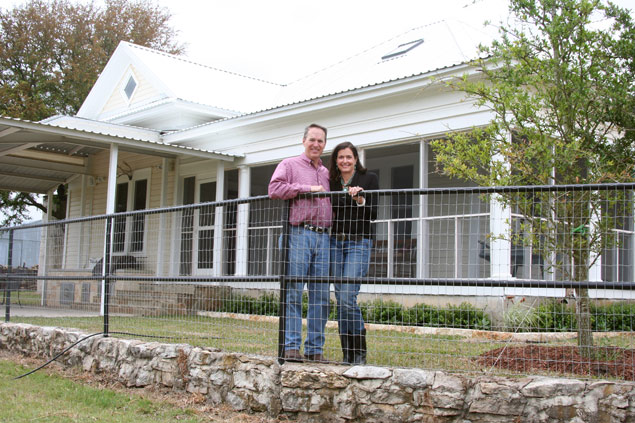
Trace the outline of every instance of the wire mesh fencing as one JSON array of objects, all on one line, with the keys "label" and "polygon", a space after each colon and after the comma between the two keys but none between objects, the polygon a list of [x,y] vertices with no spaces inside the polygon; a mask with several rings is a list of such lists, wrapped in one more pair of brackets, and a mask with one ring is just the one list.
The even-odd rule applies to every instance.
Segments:
[{"label": "wire mesh fencing", "polygon": [[[218,348],[225,351],[277,356],[282,361],[321,361],[485,373],[555,374],[635,380],[633,326],[635,322],[633,184],[612,185],[388,190],[369,191],[353,197],[347,191],[305,196],[290,201],[272,200],[265,196],[97,216],[0,229],[7,259],[0,278],[5,321],[69,327],[127,337],[139,337]],[[16,240],[35,227],[41,232],[37,265],[25,266],[16,259]]]}]

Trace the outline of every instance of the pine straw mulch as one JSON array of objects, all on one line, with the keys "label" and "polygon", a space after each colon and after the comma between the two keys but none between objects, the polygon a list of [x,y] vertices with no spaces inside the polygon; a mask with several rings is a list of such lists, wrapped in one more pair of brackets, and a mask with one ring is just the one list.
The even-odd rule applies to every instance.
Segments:
[{"label": "pine straw mulch", "polygon": [[628,349],[616,347],[593,347],[596,358],[591,360],[581,357],[577,346],[551,346],[530,344],[532,345],[503,347],[483,353],[477,360],[479,364],[492,368],[528,374],[557,374],[578,377],[594,377],[616,379],[628,381],[635,381],[635,349]]}]

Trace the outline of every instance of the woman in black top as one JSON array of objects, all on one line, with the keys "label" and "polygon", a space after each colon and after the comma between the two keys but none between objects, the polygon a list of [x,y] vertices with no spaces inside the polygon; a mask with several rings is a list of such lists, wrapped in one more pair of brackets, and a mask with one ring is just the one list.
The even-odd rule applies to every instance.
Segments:
[{"label": "woman in black top", "polygon": [[[356,147],[351,142],[343,142],[336,146],[330,158],[330,191],[343,191],[348,194],[335,195],[332,200],[333,212],[333,222],[331,230],[331,276],[357,278],[367,276],[374,233],[371,221],[377,218],[377,196],[373,194],[365,194],[365,190],[379,190],[377,175],[366,170],[361,164]],[[335,292],[337,303],[339,333],[342,347],[344,361],[353,364],[366,364],[366,333],[360,308],[357,303],[357,298],[360,288],[360,283],[335,282]]]}]

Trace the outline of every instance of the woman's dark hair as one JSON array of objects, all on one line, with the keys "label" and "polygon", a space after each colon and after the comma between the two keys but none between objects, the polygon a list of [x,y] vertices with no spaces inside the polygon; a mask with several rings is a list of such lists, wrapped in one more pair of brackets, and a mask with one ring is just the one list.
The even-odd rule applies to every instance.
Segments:
[{"label": "woman's dark hair", "polygon": [[337,181],[341,176],[338,168],[337,167],[337,158],[339,151],[347,148],[351,149],[356,161],[355,171],[363,175],[367,169],[363,166],[359,158],[358,152],[356,147],[350,142],[342,142],[335,147],[330,157],[329,174],[329,178],[333,181]]}]

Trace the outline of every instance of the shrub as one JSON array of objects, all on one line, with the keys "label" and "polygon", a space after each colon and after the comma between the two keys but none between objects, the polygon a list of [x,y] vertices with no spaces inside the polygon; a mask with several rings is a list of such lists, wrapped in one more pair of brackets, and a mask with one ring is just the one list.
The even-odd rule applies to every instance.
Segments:
[{"label": "shrub", "polygon": [[407,309],[400,304],[393,301],[384,301],[380,299],[372,302],[361,303],[360,307],[365,321],[369,323],[400,324],[418,326],[445,327],[491,330],[491,321],[488,315],[482,310],[475,307],[468,303],[463,303],[459,306],[449,305],[442,308],[422,304],[418,304]]},{"label": "shrub", "polygon": [[360,307],[364,321],[368,323],[393,324],[404,324],[404,307],[399,303],[392,301],[385,301],[380,299],[369,302],[364,302],[360,303]]},{"label": "shrub", "polygon": [[618,302],[607,305],[599,306],[592,302],[590,309],[593,329],[597,331],[625,331],[632,332],[635,327],[635,303]]},{"label": "shrub", "polygon": [[[365,322],[369,323],[490,330],[492,326],[491,320],[484,310],[475,307],[468,303],[438,307],[422,304],[407,308],[397,302],[378,299],[360,303],[360,308]],[[532,309],[526,307],[514,306],[505,313],[504,318],[506,329],[516,331],[545,331],[556,332],[575,331],[577,327],[575,306],[555,299]],[[621,331],[632,332],[635,328],[635,303],[617,302],[606,305],[591,304],[592,329],[596,331]],[[279,295],[274,293],[266,293],[257,298],[234,293],[218,302],[220,305],[216,311],[246,314],[279,316]],[[337,320],[337,307],[333,300],[330,299],[329,320]],[[305,318],[308,308],[308,294],[304,291],[302,299],[302,314]]]},{"label": "shrub", "polygon": [[574,306],[565,303],[560,300],[551,300],[540,305],[536,308],[537,322],[538,329],[543,331],[562,332],[575,331],[577,327],[577,322],[575,316],[575,310]]},{"label": "shrub", "polygon": [[503,316],[504,324],[504,330],[512,332],[516,332],[535,331],[539,329],[539,318],[535,308],[526,304],[520,303],[519,304],[515,304],[506,310]]}]

